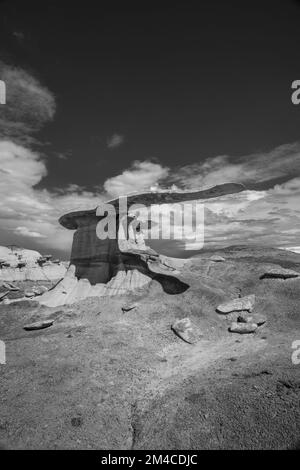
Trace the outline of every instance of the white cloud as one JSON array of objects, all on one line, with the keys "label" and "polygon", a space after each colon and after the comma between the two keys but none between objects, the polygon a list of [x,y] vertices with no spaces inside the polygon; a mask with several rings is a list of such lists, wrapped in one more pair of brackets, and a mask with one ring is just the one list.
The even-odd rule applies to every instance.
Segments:
[{"label": "white cloud", "polygon": [[46,236],[41,234],[41,233],[29,230],[28,227],[24,226],[18,226],[14,231],[14,233],[21,236],[35,238],[46,238]]},{"label": "white cloud", "polygon": [[107,140],[107,148],[111,149],[116,148],[123,144],[124,140],[124,136],[115,133],[110,137]]},{"label": "white cloud", "polygon": [[282,145],[268,152],[260,152],[236,158],[225,155],[209,158],[203,162],[184,166],[171,178],[174,182],[186,188],[209,186],[226,182],[234,182],[255,183],[269,181],[276,178],[296,175],[300,173],[300,143]]},{"label": "white cloud", "polygon": [[6,105],[1,107],[0,122],[0,137],[7,137],[16,139],[23,141],[30,141],[30,134],[38,130],[48,121],[52,119],[55,113],[55,100],[53,95],[46,87],[42,86],[38,80],[30,74],[24,70],[16,67],[10,66],[0,61],[0,74],[1,78],[6,84]]},{"label": "white cloud", "polygon": [[[180,188],[200,188],[230,181],[235,181],[248,183],[269,182],[268,187],[272,186],[271,181],[277,178],[284,178],[285,182],[263,191],[245,191],[239,194],[226,196],[205,202],[205,238],[206,246],[220,246],[247,243],[274,245],[282,247],[298,247],[300,228],[300,143],[282,145],[268,152],[259,152],[237,158],[232,158],[226,155],[217,156],[192,165],[187,165],[178,170],[171,170],[158,163],[147,161],[135,161],[130,168],[104,182],[104,191],[89,191],[77,184],[70,184],[62,190],[54,189],[50,190],[38,189],[38,185],[47,174],[46,162],[39,153],[32,150],[28,145],[31,141],[30,135],[53,117],[55,112],[55,100],[53,94],[40,84],[38,80],[19,68],[9,67],[0,62],[0,77],[10,84],[7,105],[1,108],[0,123],[0,220],[1,232],[9,236],[13,243],[18,243],[18,238],[33,239],[39,247],[65,250],[70,248],[73,233],[58,225],[59,216],[69,211],[95,208],[99,203],[120,195],[146,190],[155,185],[165,187],[175,183]],[[108,148],[114,149],[123,143],[124,137],[115,133],[107,141]],[[186,241],[186,248],[197,248],[189,237]],[[65,158],[63,154],[58,154],[58,158]]]},{"label": "white cloud", "polygon": [[160,164],[147,161],[136,161],[129,170],[125,170],[122,174],[108,179],[104,184],[104,188],[108,194],[109,194],[113,197],[130,193],[135,191],[148,190],[153,184],[157,183],[168,175],[170,169],[162,167]]}]

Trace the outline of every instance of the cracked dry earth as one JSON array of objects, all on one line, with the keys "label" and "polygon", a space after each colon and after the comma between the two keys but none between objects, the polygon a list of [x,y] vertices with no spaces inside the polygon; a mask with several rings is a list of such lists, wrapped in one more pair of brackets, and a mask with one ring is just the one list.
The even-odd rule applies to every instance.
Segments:
[{"label": "cracked dry earth", "polygon": [[[168,295],[155,280],[148,288],[122,298],[90,298],[73,305],[51,309],[30,301],[0,306],[0,338],[6,342],[7,364],[0,366],[0,442],[2,448],[15,449],[228,449],[279,449],[300,448],[300,365],[294,365],[291,360],[293,341],[300,340],[300,280],[259,279],[265,269],[274,265],[300,270],[300,256],[272,250],[262,252],[240,249],[217,252],[227,260],[221,263],[213,263],[204,254],[187,262],[179,277],[191,287],[180,295]],[[268,322],[254,334],[240,335],[228,332],[230,319],[215,312],[218,304],[236,297],[239,292],[243,295],[256,294],[255,311],[265,314]],[[199,339],[194,345],[186,344],[170,330],[174,320],[189,316]],[[55,320],[52,327],[38,331],[24,331],[23,326],[30,322],[49,318]],[[139,307],[123,314],[122,307],[126,302],[139,302]]]}]

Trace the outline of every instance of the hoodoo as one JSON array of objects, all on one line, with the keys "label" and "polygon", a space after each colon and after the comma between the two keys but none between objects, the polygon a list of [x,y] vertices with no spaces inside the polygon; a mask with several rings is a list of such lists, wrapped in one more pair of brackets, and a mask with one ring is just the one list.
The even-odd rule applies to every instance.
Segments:
[{"label": "hoodoo", "polygon": [[[126,293],[147,285],[152,279],[156,279],[168,293],[181,293],[189,287],[175,277],[182,260],[175,261],[160,255],[144,244],[142,233],[141,224],[136,224],[135,239],[128,238],[128,231],[121,241],[119,235],[125,215],[119,213],[119,198],[107,202],[114,210],[114,214],[109,217],[115,217],[116,237],[100,239],[97,233],[97,225],[106,215],[98,216],[97,208],[93,210],[72,212],[61,217],[59,221],[65,228],[75,230],[69,268],[64,278],[50,291],[46,293],[39,298],[40,303],[53,307],[60,305],[73,303],[84,298],[94,296],[109,296]],[[240,192],[245,189],[243,185],[235,183],[227,183],[204,190],[187,191],[173,190],[159,190],[141,193],[135,193],[127,196],[127,205],[128,209],[134,204],[141,204],[147,207],[153,205],[181,203],[187,201],[203,200]],[[127,212],[125,217],[129,223],[135,219]]]}]

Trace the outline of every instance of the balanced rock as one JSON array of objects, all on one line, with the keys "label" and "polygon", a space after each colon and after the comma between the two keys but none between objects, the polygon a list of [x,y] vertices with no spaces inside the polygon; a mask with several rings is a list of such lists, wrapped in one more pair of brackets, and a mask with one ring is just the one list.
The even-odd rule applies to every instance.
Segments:
[{"label": "balanced rock", "polygon": [[229,330],[230,332],[242,334],[247,334],[254,333],[258,327],[257,324],[253,323],[243,323],[233,322],[230,327]]},{"label": "balanced rock", "polygon": [[255,295],[254,294],[240,298],[237,298],[230,301],[226,303],[222,304],[217,307],[217,311],[220,313],[226,314],[235,311],[247,311],[251,312],[254,306],[255,302]]},{"label": "balanced rock", "polygon": [[261,276],[261,279],[268,278],[276,278],[285,279],[296,278],[300,276],[300,273],[297,272],[289,269],[286,269],[281,267],[277,267],[275,268],[271,268],[267,271]]},{"label": "balanced rock", "polygon": [[171,328],[178,336],[186,342],[191,344],[195,343],[197,339],[195,334],[193,328],[191,321],[189,318],[183,318],[185,319],[178,320],[174,322]]}]

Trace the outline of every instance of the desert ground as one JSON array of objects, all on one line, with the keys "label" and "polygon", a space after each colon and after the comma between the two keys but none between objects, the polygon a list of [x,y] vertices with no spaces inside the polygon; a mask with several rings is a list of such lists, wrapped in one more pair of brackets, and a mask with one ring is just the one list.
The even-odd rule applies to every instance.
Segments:
[{"label": "desert ground", "polygon": [[[300,448],[300,366],[292,363],[292,343],[300,339],[300,277],[289,279],[261,278],[268,269],[282,267],[300,272],[300,254],[269,248],[234,247],[214,252],[205,252],[187,261],[177,278],[190,287],[175,294],[171,277],[169,286],[154,278],[148,287],[122,297],[89,298],[75,304],[54,308],[42,306],[30,300],[0,306],[0,339],[6,343],[6,365],[0,365],[0,442],[3,449],[292,449]],[[265,316],[267,321],[252,334],[230,333],[229,327],[236,314],[221,315],[216,310],[220,303],[251,294],[256,296],[254,312]],[[190,317],[196,338],[195,344],[187,344],[171,330],[174,320]],[[53,324],[50,328],[34,331],[24,331],[24,324],[52,318]],[[224,257],[225,261],[216,263],[209,258],[213,253]],[[122,306],[137,302],[137,307],[124,313]]]}]

